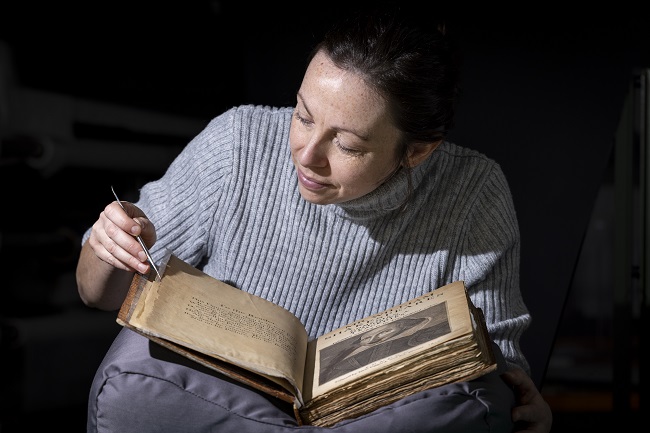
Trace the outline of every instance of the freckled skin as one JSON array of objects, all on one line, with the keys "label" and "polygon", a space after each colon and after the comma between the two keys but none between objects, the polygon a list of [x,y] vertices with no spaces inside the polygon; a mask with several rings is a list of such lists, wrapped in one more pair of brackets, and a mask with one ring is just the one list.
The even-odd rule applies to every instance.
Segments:
[{"label": "freckled skin", "polygon": [[297,103],[291,125],[290,138],[292,160],[297,170],[299,190],[304,199],[317,204],[328,204],[345,202],[362,196],[377,188],[398,166],[396,151],[400,133],[389,116],[385,100],[364,82],[359,75],[337,68],[324,53],[320,52],[310,62],[297,95]]}]

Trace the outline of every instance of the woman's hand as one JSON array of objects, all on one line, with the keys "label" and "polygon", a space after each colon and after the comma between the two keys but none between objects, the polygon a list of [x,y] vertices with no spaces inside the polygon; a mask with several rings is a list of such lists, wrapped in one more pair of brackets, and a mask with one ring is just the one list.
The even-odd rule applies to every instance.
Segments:
[{"label": "woman's hand", "polygon": [[525,371],[519,368],[511,368],[501,375],[501,376],[506,383],[513,387],[517,404],[512,410],[512,419],[515,424],[514,432],[531,433],[549,433],[552,425],[552,412],[548,404],[540,393],[532,380]]},{"label": "woman's hand", "polygon": [[98,258],[116,268],[127,271],[144,273],[148,272],[149,268],[146,255],[135,236],[140,236],[145,244],[150,247],[155,243],[156,239],[155,227],[141,210],[133,204],[128,202],[122,202],[124,209],[115,201],[106,206],[93,226],[88,243]]},{"label": "woman's hand", "polygon": [[88,240],[82,247],[76,271],[77,286],[80,297],[87,306],[105,310],[114,310],[119,309],[128,290],[135,271],[146,274],[150,268],[145,252],[135,236],[140,235],[146,246],[151,247],[156,241],[155,227],[141,210],[131,203],[122,202],[124,209],[116,202],[111,202],[101,213],[98,220],[94,223]]}]

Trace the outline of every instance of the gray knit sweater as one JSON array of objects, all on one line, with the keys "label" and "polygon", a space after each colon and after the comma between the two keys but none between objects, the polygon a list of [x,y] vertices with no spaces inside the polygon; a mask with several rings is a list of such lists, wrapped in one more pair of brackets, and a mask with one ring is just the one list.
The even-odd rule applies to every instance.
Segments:
[{"label": "gray knit sweater", "polygon": [[518,225],[508,185],[499,165],[481,154],[446,142],[412,172],[414,193],[406,209],[398,209],[408,191],[405,173],[400,173],[366,196],[342,204],[318,206],[302,199],[297,187],[296,173],[290,157],[289,134],[292,109],[241,105],[213,119],[183,150],[161,178],[142,187],[138,204],[156,226],[158,240],[151,252],[159,262],[167,249],[208,274],[282,306],[294,313],[313,337],[405,301],[456,280],[464,280],[474,304],[483,309],[491,338],[498,344],[508,362],[530,369],[519,347],[520,336],[532,320],[520,294],[519,281],[520,243]]}]

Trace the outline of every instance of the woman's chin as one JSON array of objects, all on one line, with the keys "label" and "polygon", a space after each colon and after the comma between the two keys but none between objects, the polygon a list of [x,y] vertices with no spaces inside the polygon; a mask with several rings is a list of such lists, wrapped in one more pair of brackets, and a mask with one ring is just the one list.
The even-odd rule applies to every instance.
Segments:
[{"label": "woman's chin", "polygon": [[300,186],[299,190],[301,195],[303,199],[311,203],[319,205],[325,205],[332,204],[337,202],[336,198],[329,194],[324,191],[319,193],[309,189]]}]

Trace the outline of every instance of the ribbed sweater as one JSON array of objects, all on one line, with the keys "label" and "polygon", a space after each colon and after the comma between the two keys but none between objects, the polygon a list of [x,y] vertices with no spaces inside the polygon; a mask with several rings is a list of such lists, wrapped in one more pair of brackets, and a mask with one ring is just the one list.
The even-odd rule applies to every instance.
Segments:
[{"label": "ribbed sweater", "polygon": [[413,192],[405,208],[399,208],[408,193],[406,172],[400,172],[368,195],[341,204],[317,205],[302,199],[298,189],[296,173],[290,156],[289,137],[292,107],[239,106],[216,117],[184,148],[160,179],[143,185],[137,204],[155,225],[158,239],[151,252],[159,262],[167,249],[211,276],[280,305],[296,315],[312,338],[457,280],[463,280],[475,305],[483,310],[490,335],[509,362],[530,370],[519,346],[520,337],[532,320],[522,298],[519,285],[520,238],[517,219],[508,183],[498,163],[478,152],[444,141],[427,160],[411,171]]}]

